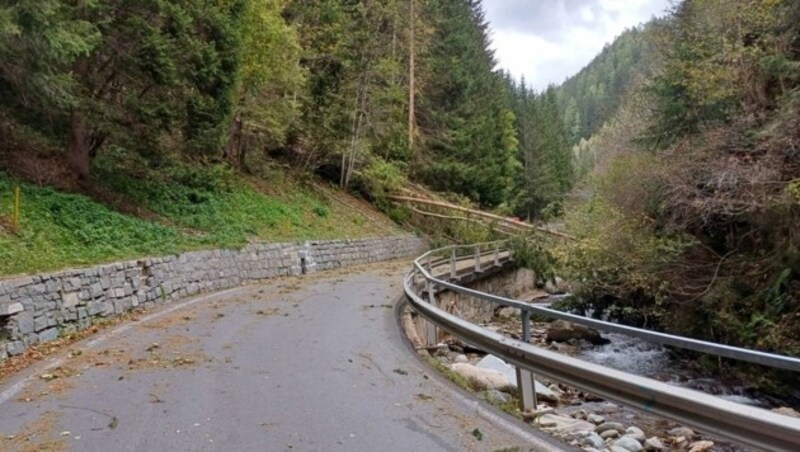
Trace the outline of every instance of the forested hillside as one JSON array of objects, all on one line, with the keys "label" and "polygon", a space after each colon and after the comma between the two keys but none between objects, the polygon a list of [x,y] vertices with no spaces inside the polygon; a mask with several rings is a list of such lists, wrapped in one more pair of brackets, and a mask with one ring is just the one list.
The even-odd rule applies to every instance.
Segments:
[{"label": "forested hillside", "polygon": [[[0,6],[0,152],[1,178],[9,189],[19,180],[84,195],[125,214],[207,234],[211,231],[200,219],[205,213],[219,210],[218,202],[230,198],[230,186],[268,185],[285,173],[316,176],[368,198],[403,223],[409,213],[388,203],[384,196],[409,182],[420,183],[461,202],[535,218],[549,206],[555,212],[572,181],[569,151],[553,93],[533,93],[497,70],[482,5],[476,0],[387,0],[359,2],[284,0],[96,1],[21,0]],[[251,232],[207,236],[201,243],[227,246],[253,239],[269,239],[271,233],[248,224],[237,226]],[[122,240],[110,240],[108,257],[121,255],[114,250]],[[46,230],[61,227],[44,221],[39,226]],[[85,255],[63,261],[86,262]]]},{"label": "forested hillside", "polygon": [[59,254],[58,263],[82,262],[151,250],[164,242],[167,250],[207,246],[234,246],[250,241],[347,231],[325,200],[319,179],[368,199],[403,224],[411,214],[387,196],[404,187],[423,185],[446,199],[532,220],[562,220],[577,240],[554,253],[564,274],[577,283],[578,304],[610,312],[620,319],[729,343],[800,353],[800,245],[800,4],[791,0],[706,0],[686,0],[675,5],[672,14],[625,32],[577,75],[540,93],[499,70],[490,46],[490,31],[480,0],[377,0],[366,2],[283,0],[78,1],[22,0],[0,5],[0,200],[19,182],[37,201],[25,221],[40,221],[40,231],[62,230],[61,240],[45,240],[46,232],[26,235],[7,226],[8,203],[0,203],[0,243],[20,256],[71,243],[101,243],[96,255]]},{"label": "forested hillside", "polygon": [[570,144],[574,144],[583,139],[587,139],[597,132],[602,125],[612,118],[620,106],[625,95],[650,74],[650,65],[659,48],[654,37],[656,31],[665,24],[663,19],[654,19],[647,23],[627,30],[609,44],[584,68],[556,88],[558,104],[563,114]]},{"label": "forested hillside", "polygon": [[[624,99],[608,101],[608,111],[617,110],[603,127],[584,129],[596,134],[578,146],[598,157],[592,171],[582,180],[567,210],[567,224],[579,240],[563,251],[562,262],[579,284],[577,306],[598,308],[627,321],[730,344],[750,346],[791,354],[800,353],[800,241],[800,190],[800,4],[794,1],[744,0],[738,2],[691,0],[676,5],[672,15],[647,31],[649,76],[622,87]],[[612,77],[601,58],[568,85],[591,73]],[[606,58],[618,48],[616,44],[606,49]],[[582,93],[575,100],[581,110]]]}]

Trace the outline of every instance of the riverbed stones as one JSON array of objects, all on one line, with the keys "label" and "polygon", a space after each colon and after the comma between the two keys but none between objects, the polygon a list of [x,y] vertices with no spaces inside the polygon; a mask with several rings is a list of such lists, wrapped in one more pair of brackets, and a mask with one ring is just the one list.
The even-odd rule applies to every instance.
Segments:
[{"label": "riverbed stones", "polygon": [[568,292],[568,286],[562,278],[556,276],[546,282],[544,288],[546,292],[552,295],[559,294],[563,294]]},{"label": "riverbed stones", "polygon": [[587,414],[586,410],[582,409],[580,409],[572,413],[572,417],[577,419],[586,420],[587,418]]},{"label": "riverbed stones", "polygon": [[556,414],[549,413],[539,417],[539,423],[540,427],[549,429],[556,433],[564,435],[570,433],[574,434],[580,432],[590,431],[593,426],[587,422],[569,417]]},{"label": "riverbed stones", "polygon": [[779,407],[781,408],[777,408],[770,410],[774,413],[780,414],[781,415],[793,417],[798,418],[800,418],[800,412],[797,411],[789,407]]},{"label": "riverbed stones", "polygon": [[547,334],[547,340],[553,342],[566,342],[572,340],[584,340],[594,345],[600,345],[607,344],[609,341],[603,338],[598,331],[585,326],[561,320],[558,320],[550,324]]},{"label": "riverbed stones", "polygon": [[667,432],[670,436],[675,437],[679,437],[692,438],[696,436],[696,433],[691,429],[687,427],[677,427],[672,429]]},{"label": "riverbed stones", "polygon": [[630,452],[638,452],[643,449],[641,443],[632,437],[630,436],[624,436],[614,441],[613,446],[623,449]]},{"label": "riverbed stones", "polygon": [[613,422],[606,422],[601,424],[594,428],[594,431],[599,434],[601,434],[606,431],[613,430],[620,431],[624,431],[625,427],[621,423]]},{"label": "riverbed stones", "polygon": [[588,446],[599,450],[603,450],[605,446],[604,440],[596,433],[592,432],[585,436],[582,441],[584,446]]},{"label": "riverbed stones", "polygon": [[601,433],[600,432],[600,437],[604,439],[611,439],[619,437],[620,435],[619,431],[614,429],[609,429],[611,430],[606,430]]},{"label": "riverbed stones", "polygon": [[666,448],[662,441],[657,437],[651,437],[644,442],[643,447],[645,451],[651,452],[655,452],[665,450]]},{"label": "riverbed stones", "polygon": [[642,430],[634,426],[631,426],[625,430],[625,436],[630,437],[636,440],[637,442],[642,443],[646,440],[646,436]]},{"label": "riverbed stones", "polygon": [[509,307],[504,307],[497,311],[497,317],[504,319],[518,319],[521,314],[521,310],[517,308]]},{"label": "riverbed stones", "polygon": [[715,442],[704,440],[706,441],[700,441],[690,444],[689,448],[689,452],[704,452],[714,447]]},{"label": "riverbed stones", "polygon": [[469,363],[469,360],[467,356],[463,354],[456,354],[453,360],[456,363]]},{"label": "riverbed stones", "polygon": [[586,419],[590,422],[596,425],[599,425],[604,423],[605,421],[605,417],[596,413],[592,413],[588,415]]}]

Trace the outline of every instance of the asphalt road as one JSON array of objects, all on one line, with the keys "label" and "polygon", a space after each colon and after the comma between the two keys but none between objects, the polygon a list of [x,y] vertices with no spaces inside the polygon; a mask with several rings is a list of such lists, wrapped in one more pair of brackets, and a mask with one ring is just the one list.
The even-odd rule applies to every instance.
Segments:
[{"label": "asphalt road", "polygon": [[144,316],[138,321],[65,349],[62,355],[0,384],[0,450],[161,451],[171,450],[382,451],[541,450],[554,450],[553,441],[533,436],[528,429],[473,400],[436,375],[409,350],[396,323],[394,305],[401,292],[401,280],[410,263],[396,262],[299,278],[289,278],[193,299]]}]

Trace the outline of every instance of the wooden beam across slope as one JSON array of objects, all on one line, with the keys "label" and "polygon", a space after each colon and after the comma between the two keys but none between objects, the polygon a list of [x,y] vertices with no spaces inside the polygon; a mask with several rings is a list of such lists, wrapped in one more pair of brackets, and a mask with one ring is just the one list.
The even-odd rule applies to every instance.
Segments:
[{"label": "wooden beam across slope", "polygon": [[540,226],[536,226],[519,220],[511,219],[490,213],[468,208],[445,202],[425,199],[402,196],[389,196],[389,199],[400,202],[405,202],[415,204],[420,204],[453,210],[497,221],[510,226],[525,230],[534,230],[565,239],[574,240],[572,236]]}]

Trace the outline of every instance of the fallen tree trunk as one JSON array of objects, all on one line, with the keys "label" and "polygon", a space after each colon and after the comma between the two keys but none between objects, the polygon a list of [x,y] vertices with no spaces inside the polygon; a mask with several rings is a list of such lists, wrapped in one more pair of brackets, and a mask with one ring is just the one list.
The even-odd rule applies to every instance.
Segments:
[{"label": "fallen tree trunk", "polygon": [[[468,222],[479,225],[485,227],[490,227],[491,225],[487,224],[475,219],[466,217],[452,216],[434,213],[421,210],[414,207],[410,207],[411,210],[416,213],[424,216],[429,217],[447,220]],[[496,228],[495,231],[508,236],[513,236],[514,234],[508,231]]]},{"label": "fallen tree trunk", "polygon": [[502,223],[508,225],[529,230],[535,230],[565,239],[574,240],[573,236],[539,226],[532,225],[521,221],[507,218],[486,212],[467,208],[445,202],[435,201],[424,199],[401,196],[389,196],[389,199],[397,201],[433,206],[463,212],[470,214],[497,221]]}]

